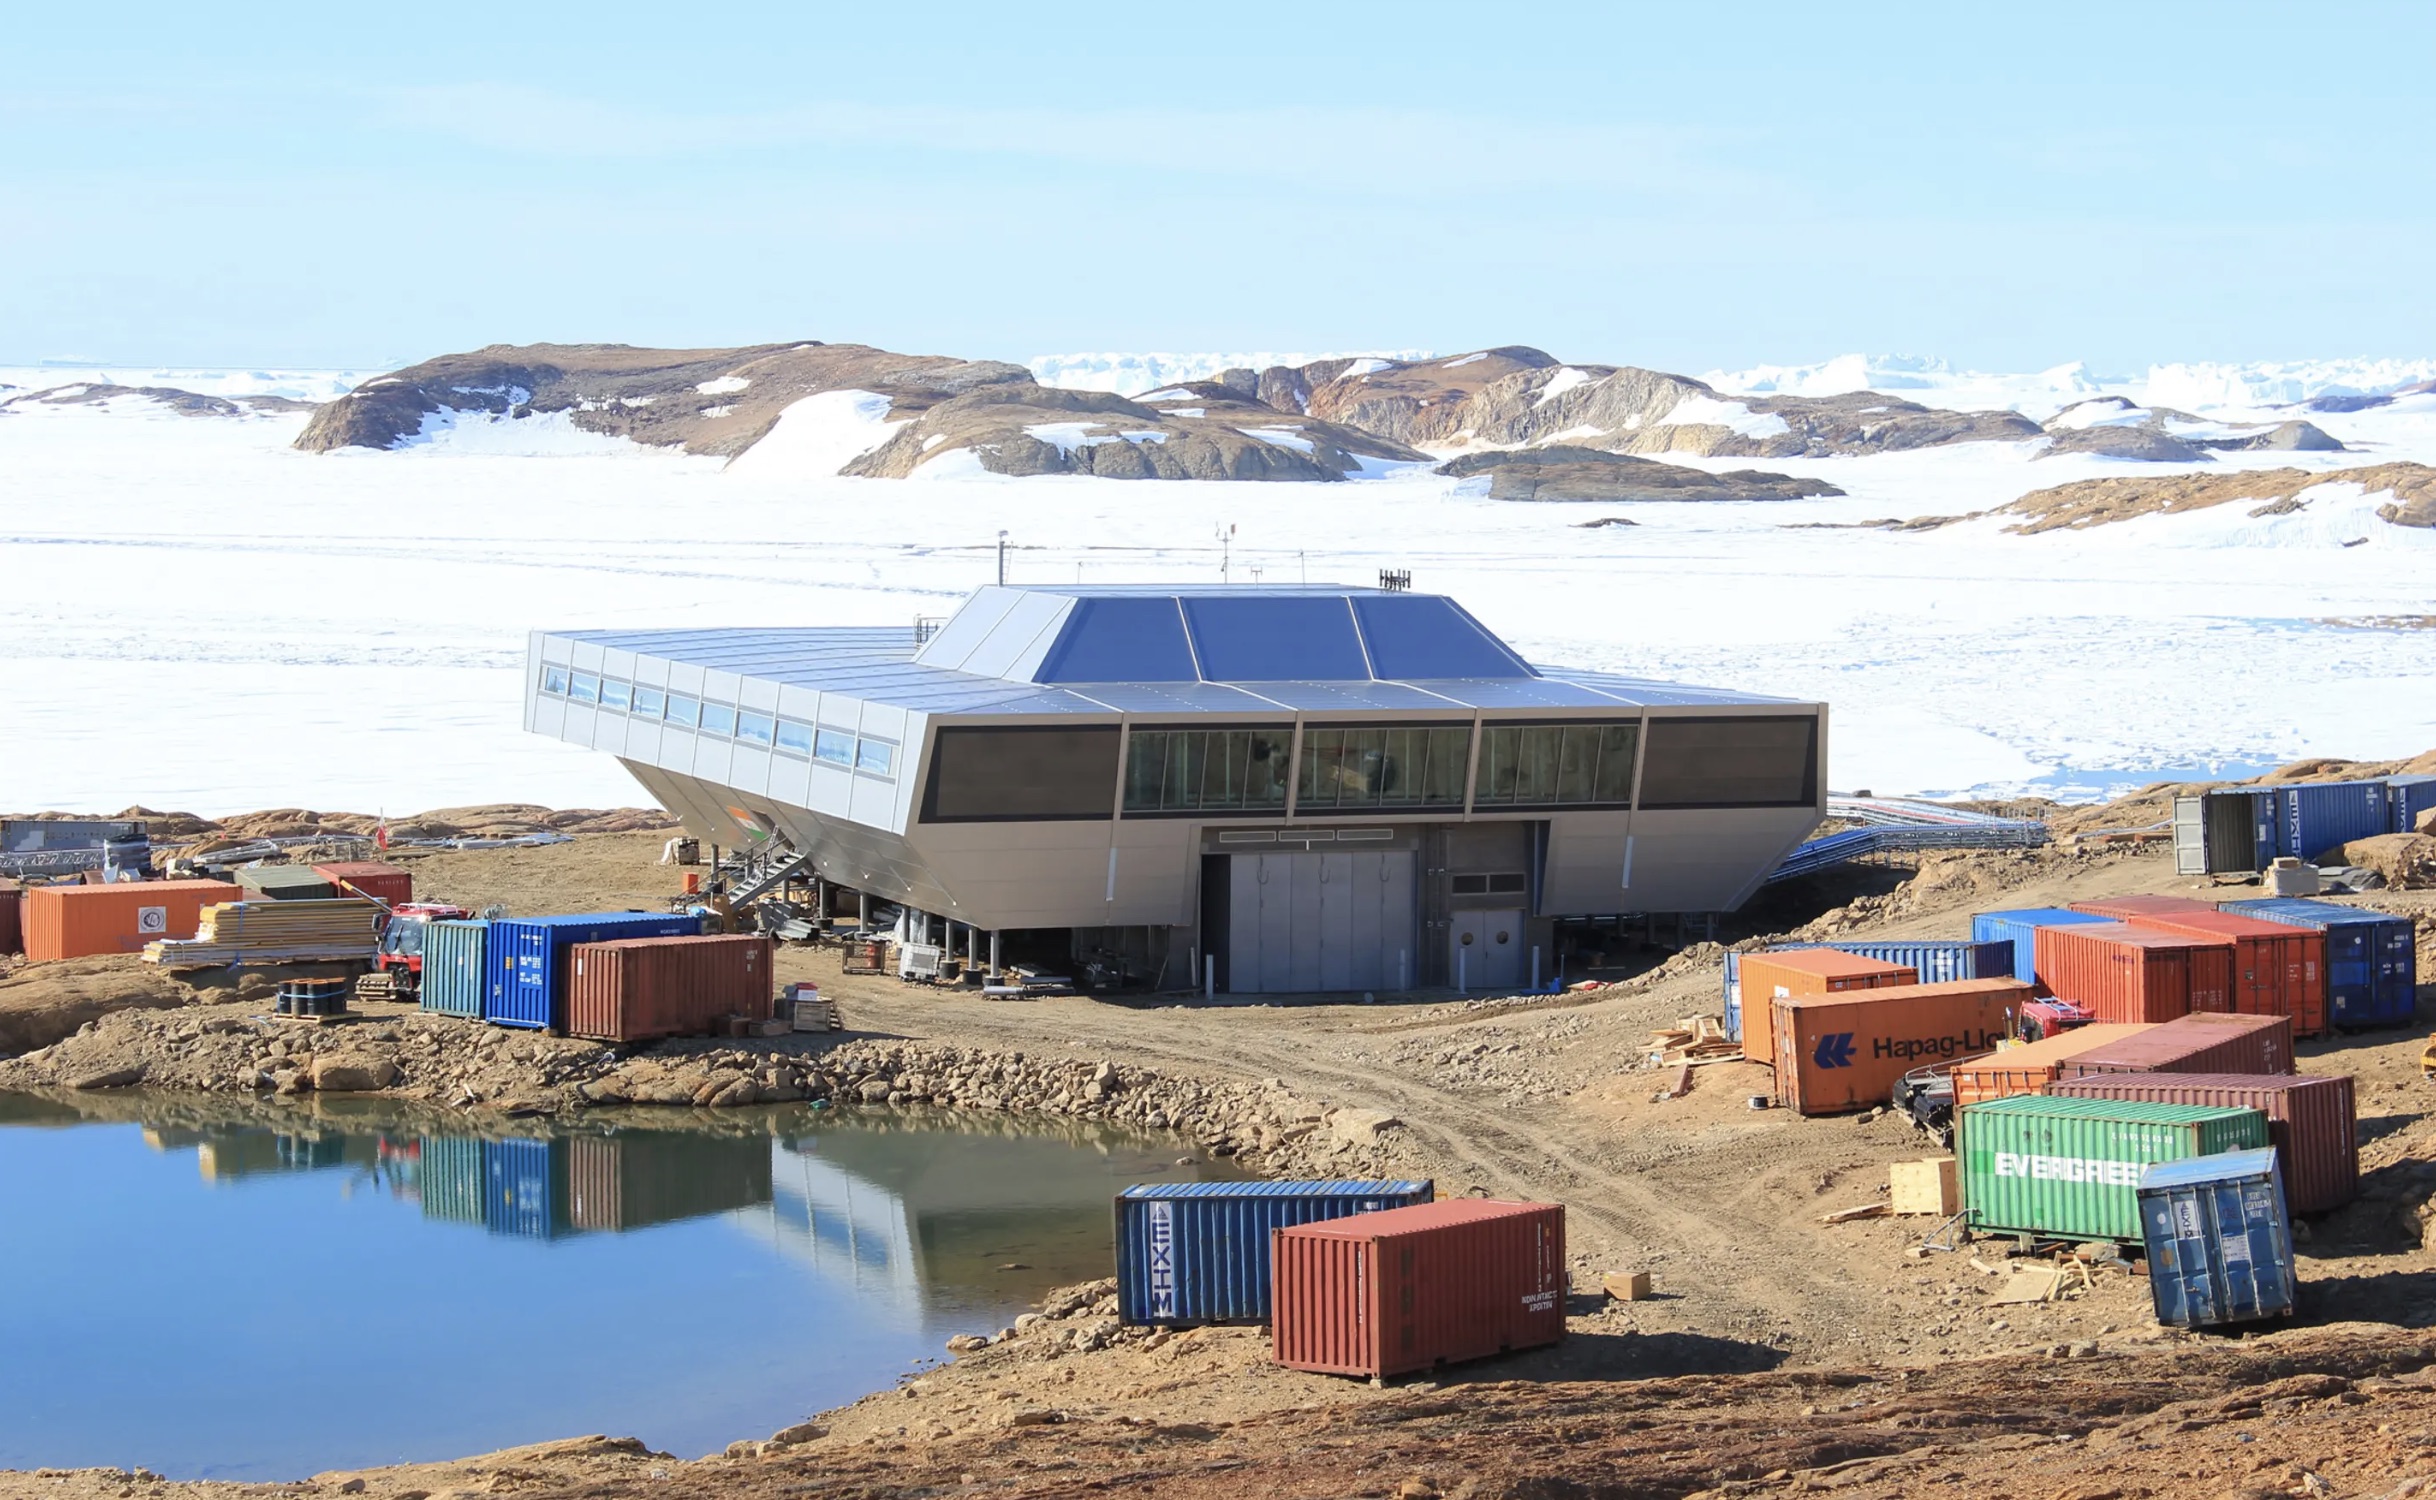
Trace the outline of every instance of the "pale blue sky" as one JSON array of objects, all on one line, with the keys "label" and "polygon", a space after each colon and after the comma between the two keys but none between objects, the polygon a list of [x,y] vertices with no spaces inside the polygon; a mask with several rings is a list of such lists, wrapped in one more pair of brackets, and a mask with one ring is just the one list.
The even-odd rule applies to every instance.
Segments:
[{"label": "pale blue sky", "polygon": [[1979,368],[2436,353],[2436,165],[2427,122],[2436,4],[1284,5],[1171,1],[1128,5],[161,5],[13,6],[0,47],[0,358],[364,365],[539,338],[704,345],[815,338],[1010,359],[1068,350],[1307,350],[1535,343],[1569,357],[1694,370],[1866,350],[1932,353]]}]

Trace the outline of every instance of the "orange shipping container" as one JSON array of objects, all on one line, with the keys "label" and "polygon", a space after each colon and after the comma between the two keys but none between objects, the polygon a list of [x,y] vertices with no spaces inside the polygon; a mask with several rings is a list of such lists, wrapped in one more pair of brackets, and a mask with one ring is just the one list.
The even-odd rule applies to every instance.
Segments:
[{"label": "orange shipping container", "polygon": [[2034,938],[2036,971],[2057,996],[2088,1008],[2099,1021],[2115,1023],[2161,1023],[2195,1011],[2224,1013],[2230,1009],[2233,954],[2230,940],[2197,938],[2124,922],[2041,927]]},{"label": "orange shipping container", "polygon": [[406,869],[382,862],[340,862],[311,866],[314,872],[337,887],[341,896],[365,896],[390,907],[410,903],[413,898],[412,875]]},{"label": "orange shipping container", "polygon": [[1775,1087],[1778,1103],[1804,1114],[1828,1114],[1889,1103],[1895,1083],[1910,1069],[1990,1052],[2009,1033],[2009,1018],[2034,997],[2032,985],[2006,977],[1887,987],[1822,996],[1790,997],[1774,1001]]},{"label": "orange shipping container", "polygon": [[22,902],[26,957],[44,961],[103,954],[140,952],[147,943],[166,938],[193,938],[205,906],[242,897],[236,885],[216,881],[191,880],[35,887],[26,891]]},{"label": "orange shipping container", "polygon": [[2037,1042],[2006,1048],[1988,1057],[1957,1063],[1951,1071],[1955,1108],[2021,1094],[2045,1094],[2056,1079],[2061,1065],[2085,1051],[2106,1046],[2155,1028],[2137,1024],[2093,1024],[2060,1033]]},{"label": "orange shipping container", "polygon": [[2120,921],[2129,921],[2141,917],[2210,912],[2216,910],[2212,903],[2181,897],[2162,895],[2133,895],[2071,903],[2068,910],[2110,917]]},{"label": "orange shipping container", "polygon": [[2201,939],[2229,941],[2233,947],[2229,1009],[2235,1014],[2291,1017],[2297,1036],[2312,1037],[2325,1031],[2328,987],[2325,960],[2325,933],[2318,929],[2273,923],[2232,913],[2204,910],[2196,912],[2137,916],[2128,919],[2133,925]]},{"label": "orange shipping container", "polygon": [[1918,983],[1918,970],[1829,948],[1768,950],[1743,955],[1739,967],[1744,1058],[1772,1066],[1775,1055],[1773,1024],[1774,1000]]}]

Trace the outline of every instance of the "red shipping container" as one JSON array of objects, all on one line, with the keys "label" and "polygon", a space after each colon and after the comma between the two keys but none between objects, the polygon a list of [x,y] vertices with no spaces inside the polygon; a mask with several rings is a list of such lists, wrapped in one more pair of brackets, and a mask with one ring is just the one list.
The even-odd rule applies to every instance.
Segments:
[{"label": "red shipping container", "polygon": [[2295,1069],[2291,1018],[2206,1013],[2189,1015],[2094,1049],[2079,1052],[2059,1065],[2059,1080],[2094,1074],[2134,1072],[2217,1073],[2257,1075],[2292,1074]]},{"label": "red shipping container", "polygon": [[411,903],[413,899],[412,874],[407,870],[391,864],[376,862],[339,862],[312,866],[313,871],[339,888],[341,895],[356,895],[368,897],[389,907]]},{"label": "red shipping container", "polygon": [[1558,1342],[1564,1337],[1568,1285],[1562,1205],[1452,1199],[1272,1231],[1273,1358],[1289,1368],[1381,1378]]},{"label": "red shipping container", "polygon": [[204,880],[39,886],[26,890],[22,904],[23,939],[27,958],[45,961],[104,954],[140,952],[147,943],[167,938],[191,938],[196,934],[205,906],[242,899],[244,893],[234,884]]},{"label": "red shipping container", "polygon": [[687,935],[574,944],[567,972],[567,1029],[570,1036],[616,1041],[725,1032],[729,1016],[766,1021],[773,1013],[774,940],[763,935]]},{"label": "red shipping container", "polygon": [[2298,1037],[2315,1037],[2325,1031],[2328,993],[2324,932],[2317,929],[2273,923],[2237,914],[2205,909],[2199,912],[2134,916],[2132,925],[2210,940],[2227,940],[2234,946],[2230,1007],[2233,1013],[2292,1017]]},{"label": "red shipping container", "polygon": [[2159,1073],[2110,1074],[2060,1081],[2050,1090],[2054,1095],[2257,1109],[2266,1115],[2271,1143],[2278,1152],[2288,1204],[2295,1213],[2317,1213],[2340,1207],[2358,1196],[2358,1162],[2355,1088],[2352,1076]]},{"label": "red shipping container", "polygon": [[1778,999],[1918,983],[1917,969],[1827,948],[1800,948],[1747,953],[1740,959],[1738,980],[1744,1056],[1750,1061],[1772,1065],[1776,1050],[1773,1028],[1773,1002]]},{"label": "red shipping container", "polygon": [[2140,916],[2212,912],[2217,908],[2211,903],[2188,898],[2160,895],[2132,895],[2105,899],[2070,903],[2069,910],[2114,918],[2127,921]]},{"label": "red shipping container", "polygon": [[2233,956],[2230,940],[2207,940],[2120,923],[2043,926],[2035,934],[2035,968],[2057,997],[2089,1008],[2101,1023],[2159,1023],[2196,1011],[2229,1010]]}]

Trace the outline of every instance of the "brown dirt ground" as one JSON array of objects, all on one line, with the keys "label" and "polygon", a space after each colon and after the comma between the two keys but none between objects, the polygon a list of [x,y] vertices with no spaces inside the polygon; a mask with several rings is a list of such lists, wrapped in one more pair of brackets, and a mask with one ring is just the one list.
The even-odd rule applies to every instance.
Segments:
[{"label": "brown dirt ground", "polygon": [[[2375,1494],[2436,1469],[2436,1389],[2419,1382],[2370,1395],[2323,1385],[2255,1407],[2244,1387],[2303,1371],[2363,1377],[2436,1358],[2436,1256],[2422,1246],[2418,1211],[2436,1180],[2436,1128],[2417,1029],[2328,1039],[2301,1047],[2302,1069],[2359,1075],[2367,1192],[2361,1204],[2314,1224],[2303,1250],[2304,1326],[2266,1339],[2179,1338],[2154,1329],[2141,1282],[2115,1271],[2068,1303],[1991,1306],[1996,1253],[1909,1255],[1929,1220],[1822,1224],[1824,1212],[1881,1200],[1891,1163],[1937,1154],[1903,1124],[1749,1111],[1765,1071],[1739,1062],[1700,1068],[1689,1096],[1661,1103],[1642,1049],[1652,1028],[1719,1007],[1718,955],[1613,954],[1640,979],[1591,994],[1494,1005],[1440,994],[1372,1005],[1068,999],[1009,1003],[840,973],[834,949],[788,949],[780,977],[818,979],[857,1033],[1106,1057],[1175,1074],[1279,1080],[1305,1098],[1392,1113],[1388,1164],[1454,1191],[1564,1201],[1578,1289],[1614,1269],[1651,1270],[1659,1295],[1633,1304],[1577,1295],[1568,1344],[1387,1391],[1267,1367],[1256,1331],[1228,1330],[1066,1356],[1019,1337],[821,1419],[829,1435],[770,1457],[688,1464],[597,1445],[370,1476],[371,1493],[679,1493],[897,1495],[948,1493],[1391,1494],[1409,1477],[1481,1495],[1680,1494],[1730,1483],[1883,1495],[1933,1493],[1966,1481],[1979,1493],[2124,1495]],[[1972,910],[2145,891],[2200,891],[2156,848],[1927,856],[1917,868],[1859,869],[1773,893],[1752,924],[1895,937],[1955,936]],[[425,856],[419,883],[441,899],[530,910],[662,905],[682,873],[656,864],[661,836],[624,833],[550,847]],[[2436,894],[2386,893],[2362,901],[2420,917],[2429,973],[2436,973]],[[0,1477],[0,1492],[116,1494],[119,1480]],[[1062,1418],[1014,1428],[1015,1410]]]}]

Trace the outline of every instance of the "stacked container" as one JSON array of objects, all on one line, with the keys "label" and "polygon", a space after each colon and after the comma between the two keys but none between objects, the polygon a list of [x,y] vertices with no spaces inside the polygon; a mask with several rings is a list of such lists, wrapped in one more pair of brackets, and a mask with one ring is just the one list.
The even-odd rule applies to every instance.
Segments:
[{"label": "stacked container", "polygon": [[2026,908],[1976,914],[1972,920],[1972,940],[1983,944],[2005,941],[2012,942],[2012,974],[2018,979],[2038,986],[2038,993],[2043,997],[2054,993],[2042,983],[2036,967],[2036,932],[2043,927],[2065,925],[2084,925],[2107,920],[2091,914],[2060,908]]},{"label": "stacked container", "polygon": [[2153,1029],[2146,1025],[2092,1024],[2032,1043],[2007,1047],[1988,1056],[1956,1063],[1950,1072],[1955,1108],[2016,1096],[2044,1094],[2056,1079],[2061,1065],[2081,1052]]},{"label": "stacked container", "polygon": [[2325,1032],[2327,1010],[2324,937],[2318,931],[2212,909],[2195,912],[2134,917],[2133,925],[2209,941],[2223,940],[2232,944],[2230,1010],[2240,1014],[2292,1017],[2298,1037],[2314,1037]]},{"label": "stacked container", "polygon": [[2042,927],[2035,938],[2038,972],[2056,997],[2087,1007],[2101,1023],[2159,1023],[2197,1010],[2222,1011],[2229,1009],[2233,958],[2229,940],[2206,940],[2119,923]]},{"label": "stacked container", "polygon": [[103,954],[140,952],[150,941],[194,936],[204,907],[241,897],[237,886],[217,881],[192,880],[32,887],[23,894],[22,909],[24,951],[28,959],[46,961]]},{"label": "stacked container", "polygon": [[2152,1166],[2143,1172],[2138,1194],[2148,1272],[2158,1322],[2171,1326],[2194,1327],[2249,1321],[2288,1314],[2296,1309],[2297,1268],[2277,1154],[2269,1151],[2239,1151]]},{"label": "stacked container", "polygon": [[454,919],[425,922],[418,1006],[423,1011],[475,1019],[482,1017],[485,993],[488,922],[480,919]]},{"label": "stacked container", "polygon": [[2408,1024],[2415,1016],[2417,982],[2414,925],[2410,919],[2375,911],[2298,898],[2273,898],[2225,902],[2221,910],[2259,920],[2318,931],[2323,937],[2328,1025],[2339,1029]]},{"label": "stacked container", "polygon": [[720,1032],[731,1015],[762,1022],[772,1015],[774,939],[763,935],[691,935],[576,944],[567,953],[567,1035],[619,1042]]},{"label": "stacked container", "polygon": [[1114,1201],[1119,1317],[1127,1325],[1261,1321],[1271,1312],[1271,1235],[1279,1229],[1432,1202],[1435,1184],[1426,1180],[1261,1181],[1138,1185],[1127,1189]]},{"label": "stacked container", "polygon": [[565,1021],[567,951],[576,944],[634,938],[699,934],[703,923],[698,916],[624,912],[503,919],[490,923],[486,962],[489,974],[483,999],[483,1018],[495,1025],[534,1029],[563,1029]]},{"label": "stacked container", "polygon": [[340,890],[341,894],[368,897],[389,908],[409,903],[413,900],[411,873],[400,867],[382,862],[339,862],[313,865],[312,870]]},{"label": "stacked container", "polygon": [[1568,1285],[1562,1205],[1457,1199],[1277,1230],[1273,1237],[1274,1296],[1273,1357],[1281,1365],[1304,1370],[1381,1378],[1558,1342],[1564,1337]]},{"label": "stacked container", "polygon": [[237,884],[242,887],[245,900],[334,900],[340,894],[328,879],[311,867],[291,865],[257,865],[240,868],[234,872]]},{"label": "stacked container", "polygon": [[[2008,940],[1990,941],[1917,940],[1913,941],[1828,943],[1816,946],[1913,968],[1921,984],[1934,984],[1967,979],[1999,978],[2015,974],[2015,953]],[[1740,951],[1729,950],[1725,956],[1725,1000],[1729,1034],[1740,1037]]]},{"label": "stacked container", "polygon": [[2119,921],[2131,921],[2142,917],[2211,912],[2216,909],[2212,904],[2189,898],[2166,895],[2131,895],[2118,897],[2075,902],[2071,908],[2074,912]]},{"label": "stacked container", "polygon": [[1990,1052],[2007,1035],[2011,1019],[2032,997],[2031,986],[2008,977],[1887,988],[1775,1000],[1773,1021],[1775,1090],[1778,1103],[1804,1114],[1828,1114],[1888,1103],[1897,1080],[1914,1068]]},{"label": "stacked container", "polygon": [[2148,1029],[2137,1036],[2114,1039],[2103,1045],[2083,1049],[2059,1063],[2059,1078],[2130,1072],[2224,1073],[2263,1075],[2290,1074],[2295,1070],[2291,1018],[2199,1013]]},{"label": "stacked container", "polygon": [[1740,965],[1742,1006],[1741,1027],[1745,1058],[1770,1063],[1774,1057],[1773,1003],[1776,999],[1918,983],[1918,972],[1912,967],[1861,957],[1825,947],[1775,950],[1745,955]]},{"label": "stacked container", "polygon": [[2352,1076],[2264,1075],[2168,1073],[2117,1073],[2057,1081],[2051,1091],[2054,1097],[2132,1099],[2154,1102],[2258,1109],[2264,1115],[2293,1213],[2310,1214],[2338,1208],[2358,1196],[2358,1162],[2355,1090]]},{"label": "stacked container", "polygon": [[2264,1118],[2257,1110],[2023,1095],[1966,1107],[1959,1112],[1959,1146],[1965,1210],[1973,1230],[2136,1244],[2143,1240],[2137,1191],[2144,1166],[2268,1144]]}]

